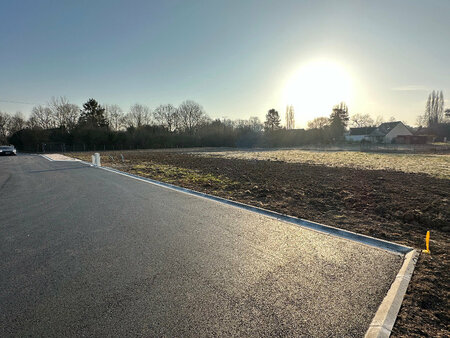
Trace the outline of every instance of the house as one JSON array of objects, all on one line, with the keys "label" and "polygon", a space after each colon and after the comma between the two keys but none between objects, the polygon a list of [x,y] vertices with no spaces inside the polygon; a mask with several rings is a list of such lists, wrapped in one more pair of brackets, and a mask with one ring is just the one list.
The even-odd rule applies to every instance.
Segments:
[{"label": "house", "polygon": [[349,132],[345,137],[346,141],[353,142],[360,142],[368,139],[370,134],[377,128],[375,127],[360,127],[358,128],[350,128]]},{"label": "house", "polygon": [[411,131],[400,121],[390,122],[383,123],[377,128],[369,135],[370,139],[374,142],[381,143],[391,143],[395,140],[397,136],[402,135],[402,136],[407,135],[413,135]]}]

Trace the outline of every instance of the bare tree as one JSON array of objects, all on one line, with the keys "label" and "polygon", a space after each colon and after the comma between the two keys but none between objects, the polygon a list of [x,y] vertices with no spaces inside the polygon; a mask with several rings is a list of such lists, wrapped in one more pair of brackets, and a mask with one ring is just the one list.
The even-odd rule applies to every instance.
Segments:
[{"label": "bare tree", "polygon": [[[260,132],[264,127],[258,117],[250,117],[248,120],[244,119],[240,119],[232,120],[223,118],[222,123],[226,125],[227,126],[232,127],[237,129],[241,129],[248,128],[252,130],[258,130],[258,128]],[[258,126],[259,123],[259,128]]]},{"label": "bare tree", "polygon": [[70,131],[74,129],[77,125],[79,119],[80,113],[80,109],[78,105],[74,104],[69,104],[64,107],[65,119],[65,124],[66,128]]},{"label": "bare tree", "polygon": [[384,124],[384,119],[382,115],[378,115],[375,120],[375,126],[378,126],[382,124],[383,122]]},{"label": "bare tree", "polygon": [[397,121],[396,117],[392,116],[391,116],[388,121],[389,122],[396,122]]},{"label": "bare tree", "polygon": [[9,136],[23,129],[25,129],[26,125],[26,121],[22,113],[21,112],[17,112],[17,113],[10,117],[8,125]]},{"label": "bare tree", "polygon": [[[236,126],[236,122],[226,117],[223,117],[220,121],[223,125],[227,127],[234,128]],[[245,122],[248,124],[248,121]]]},{"label": "bare tree", "polygon": [[232,126],[235,128],[244,128],[249,127],[249,120],[241,119],[237,119],[233,121],[232,122]]},{"label": "bare tree", "polygon": [[[250,128],[252,131],[257,132],[262,132],[264,129],[264,125],[259,118],[260,117],[252,116],[254,117],[250,117],[248,120],[242,119],[233,120],[231,126],[235,128]],[[227,120],[230,121],[232,120]]]},{"label": "bare tree", "polygon": [[106,118],[110,127],[111,128],[116,131],[120,130],[121,129],[123,125],[124,115],[123,111],[120,106],[119,107],[117,104],[105,105],[105,112]]},{"label": "bare tree", "polygon": [[64,106],[69,103],[67,98],[63,96],[59,96],[61,97],[52,97],[48,103],[48,105],[52,111],[54,116],[55,122],[57,127],[64,127],[65,125],[65,121]]},{"label": "bare tree", "polygon": [[419,126],[423,126],[427,125],[427,120],[425,119],[425,115],[418,115],[416,119],[416,125]]},{"label": "bare tree", "polygon": [[157,122],[159,124],[165,127],[170,131],[174,131],[178,128],[179,120],[179,116],[178,109],[172,105],[170,104],[164,104],[166,105],[161,105],[156,108],[153,113],[154,113],[154,118]]},{"label": "bare tree", "polygon": [[427,122],[427,126],[430,127],[437,124],[442,122],[444,118],[444,102],[443,91],[433,91],[433,92],[429,94],[426,105],[426,107],[423,119]]},{"label": "bare tree", "polygon": [[44,129],[49,129],[54,128],[56,124],[55,117],[51,109],[47,107],[40,105],[33,107],[29,121],[35,126],[38,126]]},{"label": "bare tree", "polygon": [[205,122],[209,119],[205,113],[201,105],[191,100],[187,100],[182,102],[178,108],[178,112],[180,120],[181,128],[186,131],[192,132],[201,124]]},{"label": "bare tree", "polygon": [[328,118],[326,117],[318,117],[307,123],[308,129],[324,129],[325,127],[330,125],[330,122]]},{"label": "bare tree", "polygon": [[356,127],[360,128],[363,127],[369,127],[374,126],[374,121],[369,114],[354,114],[350,119],[353,126]]},{"label": "bare tree", "polygon": [[259,118],[260,117],[250,117],[248,121],[251,129],[256,132],[262,132],[264,128],[264,125]]},{"label": "bare tree", "polygon": [[151,115],[149,107],[146,106],[141,104],[134,104],[134,105],[130,107],[130,111],[129,112],[126,116],[124,120],[127,125],[130,126],[138,128],[144,125],[148,125],[151,124]]},{"label": "bare tree", "polygon": [[1,112],[0,110],[0,144],[5,143],[6,143],[9,132],[9,125],[11,116],[7,113]]},{"label": "bare tree", "polygon": [[26,128],[32,129],[37,128],[41,128],[38,123],[36,118],[34,116],[30,116],[30,117],[26,122]]},{"label": "bare tree", "polygon": [[66,128],[70,130],[74,128],[78,121],[80,114],[80,110],[78,106],[74,104],[70,104],[67,98],[63,96],[59,97],[52,97],[48,105],[52,111],[54,116],[56,127],[62,128]]},{"label": "bare tree", "polygon": [[295,123],[294,108],[292,105],[288,105],[286,108],[286,129],[295,129]]}]

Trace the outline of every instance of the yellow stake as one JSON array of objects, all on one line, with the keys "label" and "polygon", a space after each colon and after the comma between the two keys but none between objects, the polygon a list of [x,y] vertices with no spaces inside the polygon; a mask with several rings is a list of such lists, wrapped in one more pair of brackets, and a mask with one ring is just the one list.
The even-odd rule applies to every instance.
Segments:
[{"label": "yellow stake", "polygon": [[422,250],[423,254],[424,253],[430,254],[431,253],[429,249],[430,232],[431,231],[427,231],[426,238],[426,250]]}]

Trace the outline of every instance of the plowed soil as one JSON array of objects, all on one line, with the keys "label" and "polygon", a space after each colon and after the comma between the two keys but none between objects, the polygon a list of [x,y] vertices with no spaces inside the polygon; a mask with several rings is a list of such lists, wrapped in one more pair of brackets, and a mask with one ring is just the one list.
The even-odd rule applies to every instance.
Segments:
[{"label": "plowed soil", "polygon": [[[449,241],[450,237],[450,180],[425,174],[386,170],[372,170],[267,160],[254,160],[207,156],[177,152],[141,152],[122,152],[124,159],[120,156],[120,152],[102,153],[102,164],[129,172],[286,214],[418,248],[423,250],[426,231],[431,230],[431,255],[421,254],[392,334],[393,337],[427,336],[432,337],[450,337],[449,297],[450,281]],[[88,161],[91,154],[70,154]]]}]

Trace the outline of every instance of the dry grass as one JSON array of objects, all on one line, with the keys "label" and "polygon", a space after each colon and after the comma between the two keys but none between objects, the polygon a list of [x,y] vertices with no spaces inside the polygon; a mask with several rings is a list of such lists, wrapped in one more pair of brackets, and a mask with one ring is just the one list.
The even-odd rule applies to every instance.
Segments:
[{"label": "dry grass", "polygon": [[[197,184],[206,187],[210,187],[217,186],[221,188],[228,188],[232,186],[236,183],[222,175],[216,175],[209,173],[205,174],[198,170],[189,169],[171,165],[160,164],[144,161],[139,164],[135,165],[132,164],[128,171],[137,175],[150,178],[169,183],[182,183]],[[110,164],[114,164],[112,161]]]},{"label": "dry grass", "polygon": [[[124,151],[122,152],[103,152],[101,158],[102,165],[112,167],[144,177],[146,177],[168,183],[182,185],[199,185],[206,188],[221,189],[232,189],[237,182],[231,180],[225,176],[218,174],[204,173],[199,170],[186,168],[178,166],[159,163],[146,159],[148,152],[142,151]],[[67,156],[89,162],[91,157],[91,153],[68,153]],[[124,157],[122,162],[121,153]],[[159,152],[151,152],[158,154]]]},{"label": "dry grass", "polygon": [[199,156],[216,157],[221,157],[233,159],[280,161],[290,163],[302,163],[318,165],[323,165],[331,167],[346,167],[358,169],[375,170],[391,170],[409,173],[424,173],[439,178],[450,179],[450,155],[418,154],[389,154],[371,153],[351,151],[317,151],[295,150],[249,150],[247,151],[227,151],[207,152],[195,153]]}]

